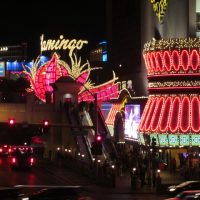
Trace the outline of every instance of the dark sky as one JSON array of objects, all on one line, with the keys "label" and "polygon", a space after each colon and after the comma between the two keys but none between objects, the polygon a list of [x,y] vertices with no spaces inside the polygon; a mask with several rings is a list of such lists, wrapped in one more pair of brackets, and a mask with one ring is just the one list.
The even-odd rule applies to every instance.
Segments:
[{"label": "dark sky", "polygon": [[0,46],[5,45],[16,45],[22,42],[27,42],[29,47],[28,50],[30,58],[33,54],[33,58],[39,54],[40,42],[40,36],[43,32],[48,38],[57,39],[59,35],[63,34],[67,38],[78,38],[85,39],[89,41],[89,47],[94,45],[105,38],[105,26],[106,28],[105,19],[105,0],[69,0],[63,1],[59,0],[45,1],[46,2],[41,1],[27,0],[29,1],[20,0],[16,1],[6,0],[1,3],[0,32]]}]

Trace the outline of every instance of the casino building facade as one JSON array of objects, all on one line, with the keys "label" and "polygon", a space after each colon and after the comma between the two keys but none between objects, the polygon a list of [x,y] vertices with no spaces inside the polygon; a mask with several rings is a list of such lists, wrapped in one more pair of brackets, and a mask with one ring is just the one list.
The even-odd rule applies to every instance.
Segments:
[{"label": "casino building facade", "polygon": [[180,162],[179,156],[183,154],[186,159],[189,154],[198,155],[200,143],[200,95],[199,97],[200,77],[199,71],[200,63],[200,57],[199,22],[200,1],[194,0],[180,0],[174,1],[170,0],[150,1],[142,0],[142,9],[146,11],[142,15],[142,34],[143,56],[143,65],[147,70],[146,74],[148,81],[148,91],[149,97],[142,116],[138,130],[140,134],[141,143],[147,146],[152,144],[152,137],[156,140],[157,147],[164,149],[171,158],[175,157],[179,166]]}]

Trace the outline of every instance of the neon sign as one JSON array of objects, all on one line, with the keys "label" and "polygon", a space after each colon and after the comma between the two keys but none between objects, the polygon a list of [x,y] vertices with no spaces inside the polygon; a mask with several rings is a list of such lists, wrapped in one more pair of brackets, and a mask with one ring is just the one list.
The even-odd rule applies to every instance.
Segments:
[{"label": "neon sign", "polygon": [[159,22],[162,22],[164,14],[166,10],[167,6],[167,0],[150,0],[150,1],[153,5],[153,10],[156,14],[156,15],[158,18]]},{"label": "neon sign", "polygon": [[161,146],[200,146],[200,102],[199,87],[200,89],[199,75],[200,65],[199,67],[200,55],[200,43],[198,38],[175,38],[173,39],[167,39],[155,40],[145,45],[143,55],[148,74],[149,87],[148,90],[150,95],[144,109],[138,129],[139,133],[144,136],[157,134],[160,147]]},{"label": "neon sign", "polygon": [[119,95],[119,83],[114,83],[118,79],[113,71],[113,78],[107,82],[103,84],[96,86],[90,81],[89,77],[92,70],[96,70],[101,68],[91,68],[89,62],[82,64],[81,62],[81,58],[77,58],[75,54],[70,58],[71,62],[71,65],[69,65],[64,61],[59,59],[59,57],[55,52],[51,59],[47,62],[41,65],[40,64],[40,56],[34,62],[32,68],[28,66],[23,66],[24,70],[23,72],[27,77],[30,82],[31,88],[28,89],[29,92],[35,92],[35,94],[41,101],[46,102],[46,94],[47,92],[51,94],[51,102],[53,102],[53,88],[51,84],[56,83],[54,82],[63,76],[68,76],[72,78],[77,81],[81,85],[79,89],[79,98],[78,96],[79,101],[94,101],[94,97],[95,96],[91,95],[97,93],[97,99],[103,101],[107,101],[112,98],[117,98]]},{"label": "neon sign", "polygon": [[60,35],[58,40],[51,40],[53,39],[44,40],[44,35],[42,34],[40,38],[41,52],[45,51],[54,50],[64,50],[68,49],[69,51],[69,55],[72,56],[73,52],[76,48],[78,50],[82,49],[82,48],[84,44],[88,44],[88,41],[84,40],[78,40],[74,39],[70,40],[68,39],[64,39],[64,36],[62,35]]},{"label": "neon sign", "polygon": [[125,138],[131,140],[138,140],[138,134],[137,129],[139,125],[140,119],[140,115],[141,111],[140,106],[139,104],[128,104],[126,105],[125,106]]}]

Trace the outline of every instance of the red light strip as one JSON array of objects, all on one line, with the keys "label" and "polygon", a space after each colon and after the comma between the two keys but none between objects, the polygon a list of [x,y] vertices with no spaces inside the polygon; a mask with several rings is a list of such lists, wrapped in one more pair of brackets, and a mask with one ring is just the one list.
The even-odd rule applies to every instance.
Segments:
[{"label": "red light strip", "polygon": [[148,114],[149,109],[150,105],[152,102],[153,97],[152,99],[150,96],[147,102],[143,112],[141,118],[138,129],[141,131],[145,130],[144,129],[144,126],[147,114]]},{"label": "red light strip", "polygon": [[190,102],[188,97],[186,96],[185,96],[182,101],[181,109],[180,120],[180,128],[183,133],[187,132],[189,130],[190,126]]},{"label": "red light strip", "polygon": [[159,98],[161,99],[157,99],[156,106],[154,111],[154,115],[152,116],[151,125],[151,130],[153,131],[157,130],[158,126],[158,124],[160,117],[161,113],[164,100],[164,97]]},{"label": "red light strip", "polygon": [[185,95],[182,99],[178,96],[172,98],[171,96],[165,97],[161,96],[161,97],[152,97],[148,101],[145,108],[138,130],[142,132],[152,132],[159,131],[160,133],[164,133],[169,132],[173,133],[177,132],[184,133],[190,132],[197,133],[200,131],[200,101],[198,96],[189,97]]},{"label": "red light strip", "polygon": [[174,133],[178,130],[180,117],[179,117],[181,102],[180,97],[176,96],[178,97],[175,97],[172,103],[172,107],[171,116],[169,123],[169,130],[173,133]]},{"label": "red light strip", "polygon": [[162,72],[164,69],[163,65],[162,64],[162,55],[163,57],[162,52],[156,52],[156,64],[157,62],[156,72],[160,72],[158,71]]},{"label": "red light strip", "polygon": [[176,72],[180,70],[180,56],[178,51],[176,50],[175,49],[172,53],[172,68],[174,68]]},{"label": "red light strip", "polygon": [[189,54],[187,50],[183,50],[181,53],[181,64],[180,69],[182,65],[183,70],[186,71],[188,70],[189,66],[189,62],[190,58],[189,60]]},{"label": "red light strip", "polygon": [[197,96],[196,96],[192,98],[191,103],[191,125],[192,131],[197,132],[199,132],[200,130],[200,102]]},{"label": "red light strip", "polygon": [[188,73],[188,70],[193,70],[194,73],[198,73],[198,69],[199,65],[199,54],[197,50],[196,49],[188,50],[184,49],[179,51],[175,49],[173,50],[166,50],[161,53],[160,51],[156,52],[150,52],[143,54],[145,61],[147,69],[149,75],[156,73],[161,73],[159,74],[166,73],[172,73],[176,72],[181,73]]},{"label": "red light strip", "polygon": [[[198,83],[200,76],[199,70],[200,68],[200,49],[184,49],[178,48],[180,49],[167,50],[149,51],[143,54],[148,73],[148,77],[150,86],[148,89],[151,94],[143,112],[138,131],[145,133],[167,133],[165,134],[173,133],[177,134],[184,133],[182,134],[200,133],[200,99],[199,95],[200,87]],[[165,79],[166,82],[159,83]],[[160,81],[155,83],[157,79]],[[179,92],[180,94],[173,94]],[[157,91],[157,95],[153,95],[156,93]],[[174,93],[170,94],[170,92]]]},{"label": "red light strip", "polygon": [[162,132],[166,132],[168,128],[168,125],[170,117],[171,111],[170,113],[171,109],[172,101],[172,97],[167,97],[163,106],[162,113],[161,113],[159,125],[158,124],[159,128],[158,129]]},{"label": "red light strip", "polygon": [[148,112],[148,114],[146,118],[144,129],[145,131],[149,131],[150,129],[150,125],[152,117],[154,110],[157,100],[158,97],[154,97],[156,98],[152,99],[152,104],[151,102],[150,108]]},{"label": "red light strip", "polygon": [[147,71],[151,70],[149,69],[149,65],[148,56],[147,55],[143,55],[144,61],[145,61],[145,65],[147,69]]},{"label": "red light strip", "polygon": [[120,103],[116,103],[112,104],[111,108],[105,121],[106,124],[109,125],[114,125],[114,121],[115,119],[116,113],[120,111]]},{"label": "red light strip", "polygon": [[152,71],[155,72],[156,70],[156,66],[155,53],[152,53],[151,57],[151,61]]},{"label": "red light strip", "polygon": [[197,70],[197,69],[199,65],[199,55],[197,51],[198,50],[193,50],[190,57],[190,62],[193,70]]},{"label": "red light strip", "polygon": [[171,65],[170,56],[170,52],[169,51],[165,51],[163,55],[163,61],[164,69],[165,67],[167,71],[170,72],[171,70]]}]

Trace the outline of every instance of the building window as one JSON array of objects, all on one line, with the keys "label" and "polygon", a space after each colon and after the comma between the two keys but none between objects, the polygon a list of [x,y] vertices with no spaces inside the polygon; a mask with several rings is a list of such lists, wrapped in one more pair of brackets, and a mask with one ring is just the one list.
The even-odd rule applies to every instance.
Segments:
[{"label": "building window", "polygon": [[196,12],[196,36],[199,37],[200,37],[200,12]]}]

